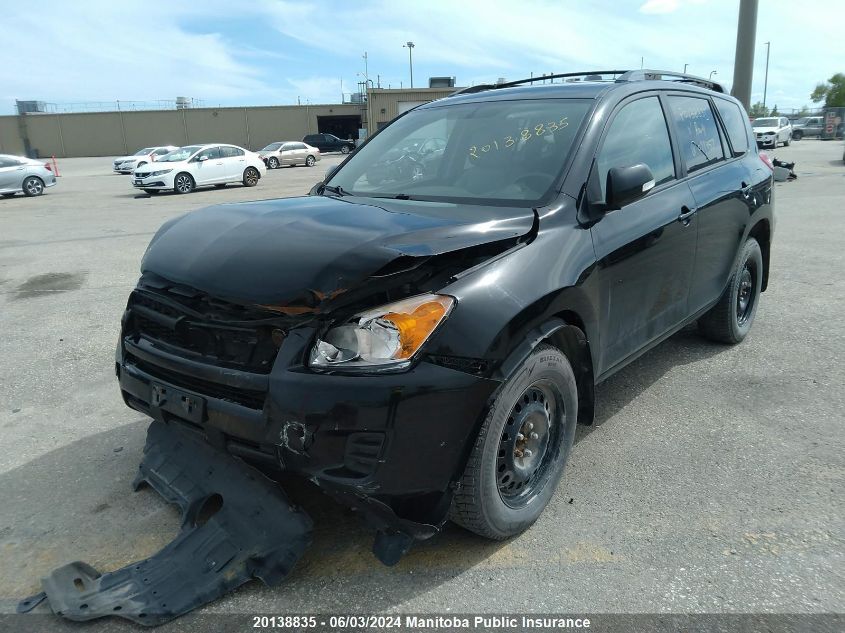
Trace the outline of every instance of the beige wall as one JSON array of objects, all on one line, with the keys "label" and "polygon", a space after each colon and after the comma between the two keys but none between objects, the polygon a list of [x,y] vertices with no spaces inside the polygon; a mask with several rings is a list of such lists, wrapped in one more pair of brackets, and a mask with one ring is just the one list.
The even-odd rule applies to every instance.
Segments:
[{"label": "beige wall", "polygon": [[[197,108],[184,110],[26,115],[22,118],[31,147],[43,157],[53,155],[60,157],[124,155],[146,146],[211,142],[226,142],[257,150],[274,141],[299,140],[306,134],[317,132],[317,116],[361,115],[360,105],[333,105],[220,108]],[[0,121],[0,153],[24,154],[18,116],[1,116]]]},{"label": "beige wall", "polygon": [[372,122],[369,127],[368,134],[374,134],[379,128],[379,123],[386,123],[395,118],[400,113],[399,102],[417,104],[443,98],[455,92],[461,88],[434,88],[412,89],[379,89],[368,89],[368,120]]}]

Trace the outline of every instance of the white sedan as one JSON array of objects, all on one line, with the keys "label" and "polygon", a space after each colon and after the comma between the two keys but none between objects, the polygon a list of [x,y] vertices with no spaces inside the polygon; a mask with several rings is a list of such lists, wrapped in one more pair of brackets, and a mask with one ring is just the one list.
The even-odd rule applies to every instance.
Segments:
[{"label": "white sedan", "polygon": [[132,177],[133,186],[151,194],[161,191],[170,190],[183,194],[189,193],[198,187],[207,186],[224,187],[228,183],[240,182],[249,187],[255,186],[266,171],[266,166],[258,154],[237,146],[224,144],[202,144],[185,146],[158,158],[155,162],[136,169]]},{"label": "white sedan", "polygon": [[305,143],[297,141],[291,142],[274,142],[264,148],[258,152],[268,168],[273,169],[288,165],[293,166],[301,164],[312,168],[321,158],[320,150]]},{"label": "white sedan", "polygon": [[120,157],[113,160],[113,169],[115,173],[127,174],[131,174],[136,168],[141,167],[174,150],[179,148],[175,146],[154,146],[141,149],[131,156]]}]

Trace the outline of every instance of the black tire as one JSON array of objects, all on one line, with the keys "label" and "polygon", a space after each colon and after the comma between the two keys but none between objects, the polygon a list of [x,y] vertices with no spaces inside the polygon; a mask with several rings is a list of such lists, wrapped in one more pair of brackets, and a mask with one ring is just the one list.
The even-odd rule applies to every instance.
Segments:
[{"label": "black tire", "polygon": [[343,145],[340,150],[342,154],[346,155],[346,154],[350,153],[351,149],[348,145]]},{"label": "black tire", "polygon": [[789,137],[783,142],[784,147],[788,147],[789,146],[791,141],[791,137]]},{"label": "black tire", "polygon": [[23,181],[22,188],[26,197],[34,197],[42,195],[45,187],[43,182],[38,176],[30,176]]},{"label": "black tire", "polygon": [[763,274],[763,261],[761,249],[756,239],[750,238],[746,241],[724,294],[717,304],[698,320],[699,331],[708,338],[715,341],[730,344],[736,344],[742,341],[749,332],[755,317],[761,291]]},{"label": "black tire", "polygon": [[243,184],[248,187],[252,187],[257,185],[260,178],[260,174],[256,168],[252,167],[247,167],[244,172],[243,177]]},{"label": "black tire", "polygon": [[143,191],[146,193],[150,195],[154,195],[160,192],[158,191],[160,190],[152,189],[144,189]]},{"label": "black tire", "polygon": [[280,165],[278,158],[274,156],[271,156],[268,160],[268,168],[271,169],[278,169]]},{"label": "black tire", "polygon": [[792,140],[796,140],[797,141],[802,139],[803,137],[803,132],[799,131],[794,131],[792,134]]},{"label": "black tire", "polygon": [[[529,356],[514,374],[499,390],[478,435],[451,507],[450,517],[454,522],[475,533],[494,540],[502,540],[523,532],[536,521],[552,497],[559,481],[574,440],[578,402],[576,380],[569,361],[561,351],[542,343]],[[535,429],[545,430],[544,438],[532,431],[526,439],[525,432]],[[537,450],[527,451],[532,446]]]},{"label": "black tire", "polygon": [[312,167],[316,164],[316,160],[314,156],[312,155],[308,155],[306,159],[305,164],[307,167]]},{"label": "black tire", "polygon": [[192,176],[185,172],[179,172],[174,179],[174,190],[176,193],[183,194],[191,193],[195,187],[195,182]]}]

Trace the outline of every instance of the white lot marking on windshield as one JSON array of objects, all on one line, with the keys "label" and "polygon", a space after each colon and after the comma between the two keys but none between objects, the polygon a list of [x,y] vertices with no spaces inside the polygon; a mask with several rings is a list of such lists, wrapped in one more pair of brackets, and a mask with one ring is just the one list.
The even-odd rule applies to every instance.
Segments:
[{"label": "white lot marking on windshield", "polygon": [[[554,121],[546,123],[540,123],[533,126],[533,134],[530,126],[525,128],[521,129],[518,135],[522,141],[527,141],[533,138],[544,136],[549,133],[553,133],[558,130],[568,127],[568,117],[564,116],[558,121]],[[475,145],[469,146],[469,155],[474,158],[481,158],[479,153],[484,154],[490,152],[494,147],[497,151],[501,148],[496,139],[491,139],[490,142],[480,146]],[[513,147],[516,143],[513,136],[509,135],[502,138],[504,147],[507,148]]]}]

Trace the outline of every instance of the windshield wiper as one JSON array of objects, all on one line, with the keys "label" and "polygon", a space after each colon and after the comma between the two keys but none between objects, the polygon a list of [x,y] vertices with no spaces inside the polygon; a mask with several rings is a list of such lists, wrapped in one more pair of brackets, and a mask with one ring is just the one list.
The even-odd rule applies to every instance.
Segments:
[{"label": "windshield wiper", "polygon": [[343,189],[341,185],[335,186],[323,185],[323,192],[327,191],[334,194],[338,196],[351,196],[355,194],[353,194]]}]

